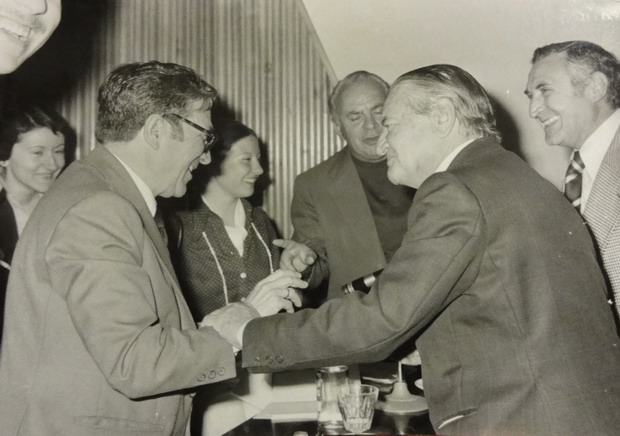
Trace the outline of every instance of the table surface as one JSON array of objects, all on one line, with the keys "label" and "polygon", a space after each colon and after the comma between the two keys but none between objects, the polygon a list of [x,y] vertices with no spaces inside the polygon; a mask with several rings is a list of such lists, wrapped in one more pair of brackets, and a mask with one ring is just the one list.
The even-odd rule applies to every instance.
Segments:
[{"label": "table surface", "polygon": [[[395,414],[382,411],[379,406],[375,412],[371,429],[363,434],[388,435],[431,435],[435,434],[429,419],[428,411],[405,414]],[[316,420],[307,420],[276,422],[266,419],[250,419],[225,434],[225,436],[293,436],[295,432],[306,432],[308,436],[324,435],[324,432],[319,432]],[[414,381],[420,378],[420,368],[412,366],[403,366],[403,378],[407,383],[410,393],[417,395],[423,395],[422,391],[414,385]],[[352,435],[343,429],[330,434]],[[384,395],[380,394],[380,402],[384,400]]]},{"label": "table surface", "polygon": [[[388,435],[409,435],[418,434],[433,435],[434,432],[426,412],[415,414],[399,415],[386,413],[380,410],[375,410],[372,426],[370,430],[363,434]],[[239,426],[226,433],[225,436],[292,436],[295,432],[304,431],[310,436],[321,435],[326,433],[319,433],[316,421],[273,422],[266,419],[250,419]],[[352,435],[343,429],[332,434]]]}]

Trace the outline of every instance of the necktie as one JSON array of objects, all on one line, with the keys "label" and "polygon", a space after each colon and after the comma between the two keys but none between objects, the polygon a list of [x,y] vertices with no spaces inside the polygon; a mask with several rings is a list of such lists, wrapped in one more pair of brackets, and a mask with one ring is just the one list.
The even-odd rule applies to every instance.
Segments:
[{"label": "necktie", "polygon": [[582,176],[585,166],[580,156],[578,151],[575,151],[570,161],[564,180],[564,194],[574,207],[580,212],[581,203],[582,181]]},{"label": "necktie", "polygon": [[161,212],[160,208],[157,208],[156,213],[154,217],[154,219],[156,223],[163,240],[166,245],[168,244],[168,240],[167,233],[164,221],[163,215]]}]

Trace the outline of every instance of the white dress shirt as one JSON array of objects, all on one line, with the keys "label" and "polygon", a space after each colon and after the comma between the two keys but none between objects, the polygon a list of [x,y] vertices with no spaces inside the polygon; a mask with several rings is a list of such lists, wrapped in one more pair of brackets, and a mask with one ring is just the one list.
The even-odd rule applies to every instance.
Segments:
[{"label": "white dress shirt", "polygon": [[127,171],[144,199],[151,214],[154,217],[156,213],[157,205],[155,197],[151,190],[145,182],[127,165],[117,156],[113,153],[114,156],[122,165]]}]

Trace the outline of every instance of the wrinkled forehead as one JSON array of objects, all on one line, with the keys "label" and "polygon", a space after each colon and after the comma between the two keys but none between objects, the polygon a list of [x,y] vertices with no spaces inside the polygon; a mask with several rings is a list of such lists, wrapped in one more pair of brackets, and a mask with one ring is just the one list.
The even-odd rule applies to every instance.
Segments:
[{"label": "wrinkled forehead", "polygon": [[337,102],[337,108],[341,113],[345,113],[353,108],[364,105],[368,105],[373,106],[378,105],[382,105],[386,97],[386,92],[377,82],[369,78],[363,78],[351,84],[344,90],[342,92]]},{"label": "wrinkled forehead", "polygon": [[384,105],[383,113],[385,118],[389,117],[400,116],[405,112],[408,106],[408,103],[413,97],[414,90],[412,89],[412,85],[405,82],[402,82],[395,85],[391,88]]},{"label": "wrinkled forehead", "polygon": [[533,64],[528,75],[528,82],[527,87],[530,91],[541,83],[544,83],[557,80],[562,77],[567,77],[569,72],[569,62],[565,53],[553,53],[540,59]]}]

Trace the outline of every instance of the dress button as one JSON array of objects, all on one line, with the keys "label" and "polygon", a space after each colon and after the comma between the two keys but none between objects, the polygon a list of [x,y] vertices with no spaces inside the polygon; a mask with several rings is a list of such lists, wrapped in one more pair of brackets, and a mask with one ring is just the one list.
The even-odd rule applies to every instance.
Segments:
[{"label": "dress button", "polygon": [[259,356],[255,356],[254,359],[255,362],[258,363],[262,360],[261,359]]},{"label": "dress button", "polygon": [[268,363],[272,363],[273,361],[273,356],[272,356],[269,355],[265,357],[266,362]]},{"label": "dress button", "polygon": [[278,363],[282,363],[284,360],[283,356],[279,355],[278,354],[275,358],[275,361]]},{"label": "dress button", "polygon": [[245,272],[242,272],[240,275],[241,278],[244,279],[248,276],[247,275]]},{"label": "dress button", "polygon": [[216,372],[215,370],[211,370],[208,375],[209,379],[212,379],[216,377]]},{"label": "dress button", "polygon": [[225,368],[221,367],[220,366],[217,370],[218,375],[223,376],[227,373],[226,372]]},{"label": "dress button", "polygon": [[200,382],[204,381],[206,377],[206,374],[202,373],[204,374],[200,374],[197,380]]}]

